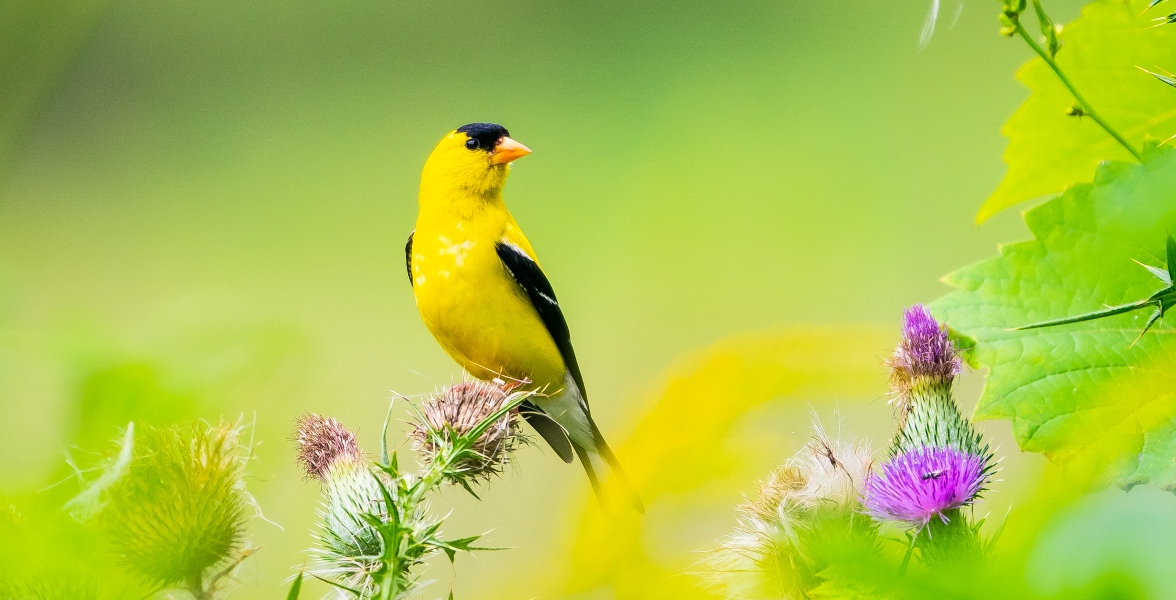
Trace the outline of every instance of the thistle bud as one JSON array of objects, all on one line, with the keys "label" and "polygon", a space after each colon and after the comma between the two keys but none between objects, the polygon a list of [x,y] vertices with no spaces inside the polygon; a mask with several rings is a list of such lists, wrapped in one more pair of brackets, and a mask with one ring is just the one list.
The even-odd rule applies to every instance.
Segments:
[{"label": "thistle bud", "polygon": [[308,478],[319,480],[323,485],[323,501],[320,513],[321,522],[317,536],[320,545],[317,551],[321,567],[313,572],[332,579],[350,588],[371,591],[376,587],[370,575],[381,567],[382,542],[378,533],[364,516],[373,515],[383,519],[386,509],[380,483],[370,465],[365,459],[354,434],[335,419],[309,413],[298,419],[294,439],[297,449],[297,460]]},{"label": "thistle bud", "polygon": [[960,412],[952,394],[952,385],[961,368],[961,362],[945,327],[936,322],[924,306],[916,305],[904,312],[903,336],[889,363],[892,369],[892,380],[897,396],[898,430],[890,453],[891,457],[920,447],[950,447],[976,455],[988,456],[988,448],[971,424]]},{"label": "thistle bud", "polygon": [[308,478],[324,481],[332,467],[338,461],[360,462],[363,458],[354,434],[335,419],[314,414],[307,414],[297,419],[294,439],[297,450],[297,461]]},{"label": "thistle bud", "polygon": [[[414,446],[426,464],[431,464],[443,453],[453,451],[455,441],[470,436],[481,423],[528,392],[512,392],[500,383],[479,381],[467,381],[449,387],[423,405],[416,425],[410,433]],[[462,452],[445,472],[446,479],[457,482],[486,478],[500,473],[510,459],[513,451],[526,440],[521,433],[518,410],[512,409],[487,427],[473,440],[469,440],[468,450]]]},{"label": "thistle bud", "polygon": [[239,443],[240,426],[231,425],[209,426],[199,424],[186,428],[174,427],[162,429],[144,428],[133,448],[133,456],[122,475],[105,492],[107,500],[97,518],[111,546],[127,567],[144,579],[161,587],[183,587],[204,595],[248,553],[243,548],[251,498],[244,487],[245,466],[250,452]]},{"label": "thistle bud", "polygon": [[915,305],[905,311],[902,338],[889,363],[892,370],[892,381],[901,392],[922,384],[949,385],[960,370],[960,360],[945,327],[939,326],[924,305]]}]

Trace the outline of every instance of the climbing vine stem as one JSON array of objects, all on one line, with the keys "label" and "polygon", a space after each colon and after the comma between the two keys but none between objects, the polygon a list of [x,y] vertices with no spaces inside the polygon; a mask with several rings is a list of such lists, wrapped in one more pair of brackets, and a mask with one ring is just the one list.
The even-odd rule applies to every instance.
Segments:
[{"label": "climbing vine stem", "polygon": [[[1006,10],[1002,16],[1012,28],[1051,69],[1070,92],[1081,109],[1083,114],[1088,116],[1113,138],[1137,160],[1142,162],[1143,158],[1140,152],[1127,142],[1093,107],[1077,89],[1057,63],[1053,55],[1038,43],[1024,26],[1020,18],[1021,10]],[[1042,18],[1043,26],[1047,23],[1047,19],[1043,18],[1045,13],[1035,1],[1039,18]]]}]

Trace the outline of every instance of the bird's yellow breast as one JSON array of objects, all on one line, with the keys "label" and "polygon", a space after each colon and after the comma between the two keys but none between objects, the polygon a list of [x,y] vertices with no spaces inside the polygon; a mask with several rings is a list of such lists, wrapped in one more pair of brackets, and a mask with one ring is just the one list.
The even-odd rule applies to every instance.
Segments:
[{"label": "bird's yellow breast", "polygon": [[424,323],[445,350],[472,375],[481,379],[529,379],[537,387],[553,392],[563,387],[565,369],[560,353],[531,302],[496,254],[496,245],[503,241],[517,245],[534,258],[533,250],[499,198],[464,214],[429,209],[423,203],[414,234],[410,260],[415,299]]}]

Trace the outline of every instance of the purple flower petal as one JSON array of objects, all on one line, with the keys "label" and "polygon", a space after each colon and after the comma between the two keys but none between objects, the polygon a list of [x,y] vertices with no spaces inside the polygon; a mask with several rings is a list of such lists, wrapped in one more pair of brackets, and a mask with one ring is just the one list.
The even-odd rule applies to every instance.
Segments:
[{"label": "purple flower petal", "polygon": [[918,448],[900,455],[883,465],[880,473],[869,476],[865,482],[863,503],[868,513],[877,519],[903,522],[915,527],[922,527],[934,516],[945,519],[943,512],[970,504],[979,494],[987,480],[984,457],[970,454],[949,448]]},{"label": "purple flower petal", "polygon": [[903,338],[890,362],[895,378],[901,383],[908,383],[916,377],[925,376],[949,380],[960,372],[960,361],[945,328],[935,321],[924,305],[916,304],[904,312]]}]

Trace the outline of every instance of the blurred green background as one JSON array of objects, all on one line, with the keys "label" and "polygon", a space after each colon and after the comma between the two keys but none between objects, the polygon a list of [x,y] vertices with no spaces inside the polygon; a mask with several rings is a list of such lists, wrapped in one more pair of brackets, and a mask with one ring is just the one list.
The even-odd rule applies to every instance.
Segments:
[{"label": "blurred green background", "polygon": [[[403,268],[403,242],[414,224],[419,171],[431,148],[448,130],[471,121],[499,121],[535,153],[516,164],[505,197],[542,258],[570,321],[599,424],[621,448],[655,404],[673,410],[673,397],[657,399],[669,381],[693,369],[719,341],[750,332],[836,336],[854,344],[854,376],[873,384],[794,391],[748,409],[725,434],[731,457],[723,481],[689,497],[653,500],[641,544],[666,570],[688,570],[702,549],[734,525],[731,508],[772,467],[805,443],[811,412],[830,424],[884,441],[890,430],[884,366],[902,308],[945,292],[937,277],[1027,235],[1015,212],[1006,212],[977,229],[972,215],[1003,174],[999,127],[1026,94],[1011,77],[1029,51],[996,35],[996,2],[944,3],[937,34],[922,51],[917,44],[928,6],[923,2],[487,2],[305,1],[1,0],[0,10],[0,494],[14,502],[70,493],[68,460],[92,466],[127,420],[238,419],[253,421],[259,445],[250,486],[270,523],[256,521],[252,541],[264,547],[242,568],[237,598],[272,598],[306,559],[318,490],[296,473],[289,436],[295,416],[309,410],[339,417],[374,451],[391,393],[427,393],[462,376],[420,323]],[[430,595],[470,598],[615,597],[608,585],[581,581],[571,552],[582,515],[597,511],[581,471],[531,447],[479,503],[452,491],[436,509],[458,508],[445,528],[462,535],[494,529],[487,541],[511,550],[480,555],[430,569]],[[981,510],[1001,514],[1032,487],[1045,459],[1018,453],[1004,421],[983,424],[1005,455],[1003,481]],[[1051,1],[1055,21],[1076,17],[1078,1]],[[964,383],[962,399],[969,409],[981,384],[976,376]],[[1077,536],[1062,523],[1054,537]]]}]

